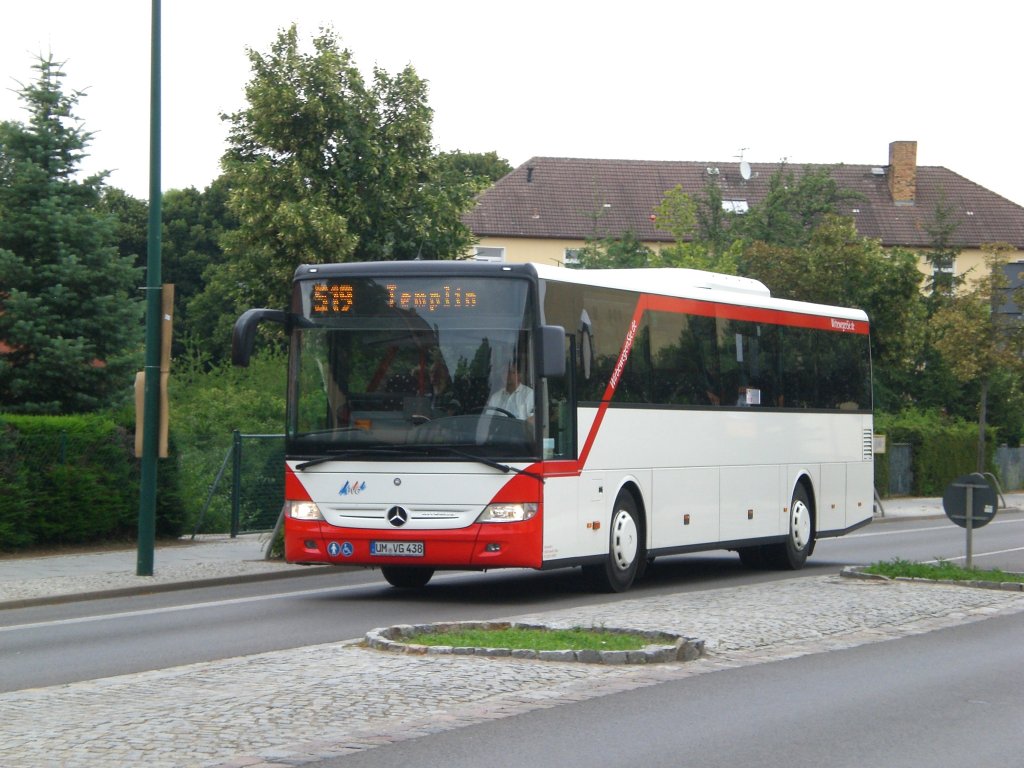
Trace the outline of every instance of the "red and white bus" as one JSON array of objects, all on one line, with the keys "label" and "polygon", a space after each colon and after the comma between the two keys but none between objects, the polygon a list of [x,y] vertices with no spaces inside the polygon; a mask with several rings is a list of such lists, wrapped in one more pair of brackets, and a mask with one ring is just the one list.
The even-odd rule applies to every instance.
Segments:
[{"label": "red and white bus", "polygon": [[842,535],[871,521],[873,508],[873,436],[868,316],[857,310],[777,299],[758,281],[685,269],[575,270],[538,265],[437,261],[301,266],[295,273],[290,310],[250,309],[237,320],[232,344],[235,364],[247,365],[258,323],[267,320],[283,323],[290,340],[286,427],[285,556],[289,562],[379,567],[391,585],[423,587],[437,569],[544,568],[578,566],[600,589],[624,591],[655,557],[713,549],[734,550],[748,564],[800,569],[819,538]]}]

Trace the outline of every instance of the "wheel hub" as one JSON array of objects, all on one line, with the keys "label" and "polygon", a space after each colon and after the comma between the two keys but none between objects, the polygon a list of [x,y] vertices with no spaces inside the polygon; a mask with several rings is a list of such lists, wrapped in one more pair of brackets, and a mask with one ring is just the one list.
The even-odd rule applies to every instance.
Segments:
[{"label": "wheel hub", "polygon": [[613,523],[613,531],[611,553],[615,566],[621,570],[627,570],[632,564],[636,558],[639,544],[637,527],[634,518],[626,510],[620,510],[616,513]]},{"label": "wheel hub", "polygon": [[790,534],[793,545],[797,551],[801,551],[807,547],[809,543],[811,534],[811,514],[809,509],[803,501],[798,500],[794,503],[791,511]]}]

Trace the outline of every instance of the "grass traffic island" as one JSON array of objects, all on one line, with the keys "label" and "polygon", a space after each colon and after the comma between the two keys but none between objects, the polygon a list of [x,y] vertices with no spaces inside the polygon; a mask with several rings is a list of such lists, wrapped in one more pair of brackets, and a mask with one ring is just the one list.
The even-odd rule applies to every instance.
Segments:
[{"label": "grass traffic island", "polygon": [[703,654],[704,641],[669,633],[620,629],[575,627],[570,629],[559,629],[541,625],[516,622],[453,622],[421,625],[401,625],[373,630],[366,635],[366,645],[375,649],[417,655],[459,655],[605,664],[644,664],[695,660]]},{"label": "grass traffic island", "polygon": [[996,569],[967,569],[949,562],[940,560],[934,563],[919,563],[897,558],[890,561],[880,562],[867,566],[848,566],[841,571],[843,576],[872,579],[929,582],[947,584],[956,584],[974,587],[1015,591],[1024,591],[1024,574],[1003,571]]}]

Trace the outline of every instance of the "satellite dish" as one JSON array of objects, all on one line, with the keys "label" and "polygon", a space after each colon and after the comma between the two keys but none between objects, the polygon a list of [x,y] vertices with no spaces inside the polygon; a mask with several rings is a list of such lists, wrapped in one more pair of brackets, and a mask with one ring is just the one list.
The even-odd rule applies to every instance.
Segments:
[{"label": "satellite dish", "polygon": [[746,161],[741,161],[739,165],[739,169],[741,177],[745,180],[749,180],[751,177],[751,169],[750,164]]}]

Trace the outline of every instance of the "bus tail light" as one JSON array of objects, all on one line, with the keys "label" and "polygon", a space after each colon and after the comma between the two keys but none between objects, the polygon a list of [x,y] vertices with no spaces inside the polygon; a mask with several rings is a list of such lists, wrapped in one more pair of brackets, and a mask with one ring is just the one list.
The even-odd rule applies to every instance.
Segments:
[{"label": "bus tail light", "polygon": [[532,519],[537,513],[539,506],[535,503],[509,503],[493,503],[486,506],[478,518],[477,523],[491,523],[522,522]]},{"label": "bus tail light", "polygon": [[315,503],[311,501],[304,501],[288,500],[288,516],[294,519],[310,521],[324,521],[324,517]]}]

